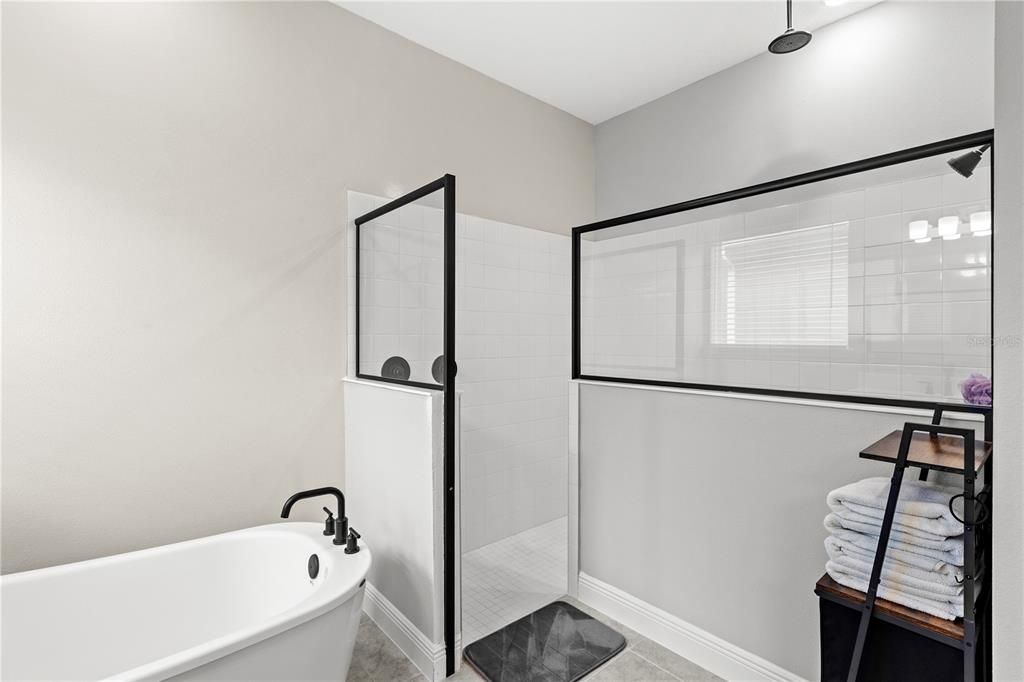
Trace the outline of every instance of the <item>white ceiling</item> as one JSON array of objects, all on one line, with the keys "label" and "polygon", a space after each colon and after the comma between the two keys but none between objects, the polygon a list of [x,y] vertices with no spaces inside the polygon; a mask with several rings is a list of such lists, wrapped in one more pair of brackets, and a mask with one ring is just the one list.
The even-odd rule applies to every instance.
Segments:
[{"label": "white ceiling", "polygon": [[[709,0],[685,2],[409,2],[336,0],[339,5],[387,29],[591,123],[599,123],[766,51],[769,41],[786,29],[785,0]],[[832,8],[821,0],[799,0],[794,3],[794,27],[813,30],[874,4],[878,1],[852,1]],[[814,50],[814,40],[800,55]],[[781,54],[778,59],[797,58]]]}]

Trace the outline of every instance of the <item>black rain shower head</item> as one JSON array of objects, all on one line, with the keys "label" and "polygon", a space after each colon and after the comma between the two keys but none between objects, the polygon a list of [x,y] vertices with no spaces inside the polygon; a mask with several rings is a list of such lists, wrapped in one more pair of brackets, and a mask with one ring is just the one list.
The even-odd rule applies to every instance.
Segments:
[{"label": "black rain shower head", "polygon": [[987,144],[979,148],[965,153],[952,158],[947,161],[948,165],[959,174],[966,178],[970,177],[980,162],[984,153],[991,146]]},{"label": "black rain shower head", "polygon": [[787,0],[787,30],[781,35],[771,41],[768,48],[771,53],[778,54],[785,54],[797,51],[807,45],[811,41],[812,36],[809,32],[801,30],[794,30],[792,26],[792,0]]},{"label": "black rain shower head", "polygon": [[811,41],[812,35],[805,31],[790,28],[783,34],[774,39],[769,45],[769,51],[775,54],[784,54],[794,52],[800,49],[806,45]]}]

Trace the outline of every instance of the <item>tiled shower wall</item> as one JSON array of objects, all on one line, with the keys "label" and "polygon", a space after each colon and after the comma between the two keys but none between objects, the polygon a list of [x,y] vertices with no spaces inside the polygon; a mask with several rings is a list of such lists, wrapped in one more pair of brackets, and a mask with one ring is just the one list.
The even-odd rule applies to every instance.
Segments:
[{"label": "tiled shower wall", "polygon": [[[813,200],[625,236],[582,242],[582,370],[588,374],[914,399],[960,401],[959,383],[973,371],[991,375],[989,342],[991,238],[970,233],[969,214],[989,210],[989,168],[981,167],[970,180],[950,173],[883,185]],[[711,342],[715,288],[713,263],[723,242],[780,233],[815,226],[832,227],[833,272],[845,273],[847,287],[833,323],[840,332],[840,343],[832,345],[728,345]],[[946,241],[933,234],[939,218],[948,215],[960,216],[960,238]],[[928,219],[934,238],[923,244],[909,239],[908,222]],[[792,253],[777,253],[772,257],[792,257]]]},{"label": "tiled shower wall", "polygon": [[463,548],[465,552],[567,514],[568,380],[570,368],[570,240],[565,236],[460,215],[457,260],[457,358],[460,366],[456,384],[463,392],[462,410]]},{"label": "tiled shower wall", "polygon": [[[567,389],[570,366],[570,258],[569,237],[459,214],[457,218],[456,359],[458,364],[457,389],[461,391],[462,549],[468,551],[567,515]],[[382,226],[392,238],[366,240],[363,245],[364,259],[398,263],[396,268],[371,268],[361,283],[363,299],[375,305],[363,307],[364,324],[361,345],[364,372],[378,374],[385,358],[400,354],[411,362],[412,379],[430,382],[430,363],[440,352],[442,301],[440,283],[442,249],[433,235],[440,235],[441,209],[415,203],[365,226],[363,236]],[[386,202],[381,198],[349,192],[350,220]],[[354,315],[354,271],[350,276],[350,320]],[[350,367],[354,366],[354,328],[350,334]],[[418,305],[403,305],[403,290],[407,299]]]},{"label": "tiled shower wall", "polygon": [[[432,363],[443,351],[443,210],[429,205],[414,202],[362,226],[360,251],[361,297],[360,371],[366,375],[381,376],[383,364],[388,358],[401,357],[410,365],[410,380],[426,383],[437,383],[432,377]],[[350,217],[356,217],[386,202],[367,195],[349,193]],[[354,285],[354,271],[349,280]]]}]

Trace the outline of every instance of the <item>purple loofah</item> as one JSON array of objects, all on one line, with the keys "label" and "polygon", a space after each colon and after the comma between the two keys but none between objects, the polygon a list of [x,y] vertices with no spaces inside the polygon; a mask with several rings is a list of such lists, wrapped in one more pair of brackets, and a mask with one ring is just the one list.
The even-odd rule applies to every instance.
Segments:
[{"label": "purple loofah", "polygon": [[992,384],[991,379],[980,373],[973,373],[960,383],[961,394],[966,402],[973,405],[992,406]]}]

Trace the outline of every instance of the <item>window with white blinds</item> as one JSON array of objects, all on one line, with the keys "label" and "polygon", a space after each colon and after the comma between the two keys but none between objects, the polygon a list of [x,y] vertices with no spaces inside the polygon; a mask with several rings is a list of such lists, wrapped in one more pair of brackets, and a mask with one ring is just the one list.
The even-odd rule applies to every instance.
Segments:
[{"label": "window with white blinds", "polygon": [[719,345],[756,346],[846,346],[848,339],[848,222],[843,222],[720,242],[712,264],[711,299],[711,343]]}]

